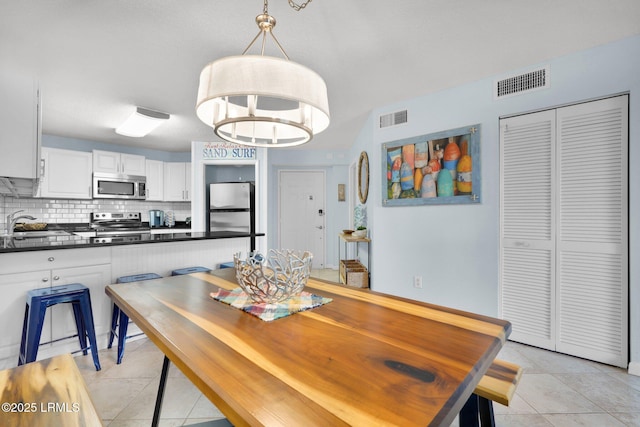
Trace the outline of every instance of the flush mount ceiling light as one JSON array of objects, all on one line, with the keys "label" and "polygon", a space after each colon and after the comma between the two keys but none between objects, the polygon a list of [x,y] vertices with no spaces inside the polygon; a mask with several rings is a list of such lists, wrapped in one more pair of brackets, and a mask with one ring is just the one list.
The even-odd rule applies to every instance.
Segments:
[{"label": "flush mount ceiling light", "polygon": [[138,107],[136,107],[136,111],[121,125],[115,130],[118,134],[131,137],[141,137],[146,135],[170,118],[169,114]]},{"label": "flush mount ceiling light", "polygon": [[[241,55],[226,57],[210,63],[201,72],[196,108],[197,116],[206,124],[214,128],[214,132],[222,139],[235,143],[259,147],[289,147],[303,144],[311,140],[314,135],[326,129],[330,122],[326,83],[316,72],[290,60],[273,33],[276,21],[268,12],[268,1],[264,0],[264,12],[256,17],[256,22],[260,30]],[[264,52],[268,34],[271,36],[284,58],[265,56]],[[246,55],[248,51],[261,35],[262,45],[260,55]],[[296,10],[304,8],[311,0],[299,5],[289,0],[289,4]]]}]

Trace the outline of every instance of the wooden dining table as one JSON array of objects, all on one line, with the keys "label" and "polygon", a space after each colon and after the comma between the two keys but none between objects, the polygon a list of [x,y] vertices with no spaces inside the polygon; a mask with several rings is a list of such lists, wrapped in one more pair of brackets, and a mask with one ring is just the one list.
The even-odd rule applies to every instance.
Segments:
[{"label": "wooden dining table", "polygon": [[[165,379],[169,360],[182,371],[234,426],[447,426],[452,422],[503,345],[511,330],[510,322],[499,319],[310,278],[304,291],[333,300],[325,305],[268,322],[215,299],[210,295],[220,289],[231,290],[238,287],[231,268],[219,274],[198,273],[155,280],[106,286],[106,292],[113,300],[166,356],[162,375]],[[164,382],[161,378],[154,420],[159,418]]]}]

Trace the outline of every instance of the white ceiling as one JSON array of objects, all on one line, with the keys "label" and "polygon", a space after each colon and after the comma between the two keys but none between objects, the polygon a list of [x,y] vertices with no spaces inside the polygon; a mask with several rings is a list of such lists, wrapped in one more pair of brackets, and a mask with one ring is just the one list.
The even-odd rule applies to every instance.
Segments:
[{"label": "white ceiling", "polygon": [[[189,151],[191,140],[214,141],[213,131],[198,120],[194,110],[199,74],[206,63],[225,56],[240,54],[258,32],[253,18],[262,12],[263,0],[0,0],[0,65],[33,71],[39,80],[43,95],[43,133],[54,135],[171,151]],[[372,108],[469,82],[640,33],[640,0],[413,0],[393,1],[315,0],[299,13],[289,7],[286,0],[270,0],[269,11],[278,21],[274,32],[291,59],[317,71],[327,82],[332,121],[330,127],[303,147],[313,149],[337,149],[350,147]],[[134,109],[134,105],[171,113],[172,120],[144,138],[130,138],[117,135],[114,130]]]}]

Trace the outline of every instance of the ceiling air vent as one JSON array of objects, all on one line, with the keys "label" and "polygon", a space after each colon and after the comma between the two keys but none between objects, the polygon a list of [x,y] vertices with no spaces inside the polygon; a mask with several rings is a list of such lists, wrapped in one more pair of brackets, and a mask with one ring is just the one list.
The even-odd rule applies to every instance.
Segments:
[{"label": "ceiling air vent", "polygon": [[407,110],[403,110],[397,112],[385,114],[380,116],[379,121],[379,128],[383,128],[397,125],[405,123],[408,121],[407,114]]},{"label": "ceiling air vent", "polygon": [[499,99],[549,87],[549,73],[550,69],[547,65],[546,67],[522,74],[516,75],[500,80],[495,81],[494,88],[494,99]]}]

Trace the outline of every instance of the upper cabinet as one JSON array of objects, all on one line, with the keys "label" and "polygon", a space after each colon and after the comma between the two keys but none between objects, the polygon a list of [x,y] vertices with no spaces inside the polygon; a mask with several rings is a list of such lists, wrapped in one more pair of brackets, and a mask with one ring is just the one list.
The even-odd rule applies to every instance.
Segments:
[{"label": "upper cabinet", "polygon": [[140,155],[136,155],[97,150],[93,150],[93,172],[108,173],[113,173],[129,175],[136,175],[145,176],[146,174],[145,163],[145,157]]},{"label": "upper cabinet", "polygon": [[164,163],[164,201],[191,201],[191,163],[177,162]]},{"label": "upper cabinet", "polygon": [[92,153],[86,152],[42,147],[42,174],[38,197],[47,198],[84,199],[92,199]]},{"label": "upper cabinet", "polygon": [[146,159],[146,173],[147,181],[146,179],[147,201],[160,201],[164,200],[164,162],[155,160],[150,160]]},{"label": "upper cabinet", "polygon": [[33,78],[18,74],[11,74],[3,67],[0,71],[0,94],[4,102],[0,102],[0,153],[0,177],[6,177],[28,179],[34,179],[39,177],[40,144],[40,132],[39,94],[37,82]]}]

